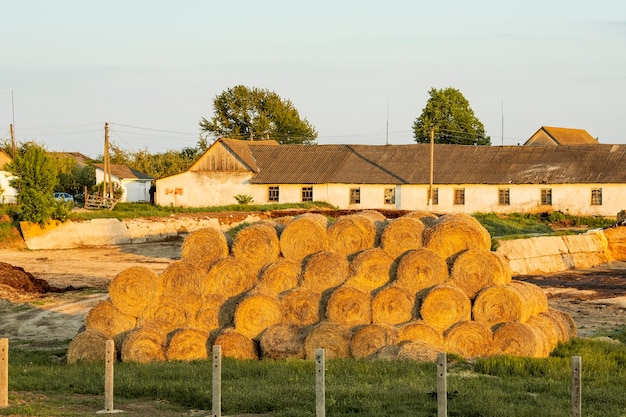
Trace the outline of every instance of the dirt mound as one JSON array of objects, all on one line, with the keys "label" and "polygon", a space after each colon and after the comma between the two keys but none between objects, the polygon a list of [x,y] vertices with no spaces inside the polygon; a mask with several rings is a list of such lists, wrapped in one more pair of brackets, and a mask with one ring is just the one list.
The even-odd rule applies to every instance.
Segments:
[{"label": "dirt mound", "polygon": [[51,287],[47,281],[36,278],[30,273],[26,272],[23,268],[14,266],[0,261],[0,298],[10,300],[8,301],[21,300],[36,297],[51,292],[60,292],[61,290]]}]

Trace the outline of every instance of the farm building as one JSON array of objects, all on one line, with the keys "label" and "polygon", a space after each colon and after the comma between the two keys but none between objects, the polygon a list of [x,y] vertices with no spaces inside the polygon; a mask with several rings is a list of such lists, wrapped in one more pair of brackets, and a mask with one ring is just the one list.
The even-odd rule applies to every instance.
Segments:
[{"label": "farm building", "polygon": [[3,150],[0,149],[0,204],[15,204],[17,201],[17,190],[10,186],[9,182],[12,178],[12,174],[5,170],[5,165],[12,161],[11,156]]},{"label": "farm building", "polygon": [[[111,164],[111,181],[118,184],[124,191],[120,201],[129,203],[138,202],[150,202],[150,190],[151,184],[154,178],[146,174],[131,168],[125,165],[121,165]],[[97,184],[103,182],[105,173],[103,164],[94,164]]]},{"label": "farm building", "polygon": [[592,144],[596,144],[599,142],[594,138],[585,130],[581,129],[577,129],[554,127],[542,126],[523,144],[526,146],[546,146]]},{"label": "farm building", "polygon": [[430,210],[441,213],[518,212],[558,210],[575,215],[613,216],[626,207],[626,145],[591,144],[561,145],[554,141],[548,146],[495,146],[433,145],[433,194],[429,201],[431,148],[430,144],[385,145],[280,145],[273,141],[244,141],[219,138],[188,171],[157,180],[155,202],[160,205],[190,207],[236,204],[235,195],[251,195],[258,204],[325,201],[341,208],[352,209],[381,209]]}]

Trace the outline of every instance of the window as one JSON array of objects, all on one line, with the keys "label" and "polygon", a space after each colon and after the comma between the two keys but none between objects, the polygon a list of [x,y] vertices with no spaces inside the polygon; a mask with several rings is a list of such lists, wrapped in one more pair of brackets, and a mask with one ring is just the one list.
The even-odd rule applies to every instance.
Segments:
[{"label": "window", "polygon": [[384,204],[395,204],[395,188],[385,188],[384,191]]},{"label": "window", "polygon": [[302,202],[309,202],[313,201],[313,187],[311,186],[307,186],[309,187],[302,187]]},{"label": "window", "polygon": [[277,186],[270,186],[268,190],[268,201],[271,202],[279,202],[279,187]]},{"label": "window", "polygon": [[541,189],[541,205],[552,205],[552,198],[551,189]]},{"label": "window", "polygon": [[349,204],[360,204],[360,188],[351,188],[349,192]]},{"label": "window", "polygon": [[432,204],[434,205],[438,205],[438,188],[433,188],[432,193]]},{"label": "window", "polygon": [[510,189],[506,188],[507,189],[499,189],[498,192],[498,204],[501,205],[510,205]]},{"label": "window", "polygon": [[591,189],[591,205],[602,205],[602,188]]},{"label": "window", "polygon": [[466,189],[463,188],[459,189],[454,189],[454,205],[464,205],[465,203],[465,190]]}]

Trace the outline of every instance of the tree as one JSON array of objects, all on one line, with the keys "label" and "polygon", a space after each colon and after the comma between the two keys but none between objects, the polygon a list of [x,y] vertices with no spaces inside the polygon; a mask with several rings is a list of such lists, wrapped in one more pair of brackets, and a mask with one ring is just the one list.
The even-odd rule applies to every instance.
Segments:
[{"label": "tree", "polygon": [[414,122],[413,127],[415,142],[420,143],[430,143],[430,129],[435,128],[435,143],[471,145],[491,145],[490,137],[485,135],[485,130],[483,125],[474,114],[467,100],[459,90],[453,88],[439,89],[432,88],[429,92],[430,97],[420,116]]},{"label": "tree", "polygon": [[298,112],[291,101],[282,99],[274,92],[266,89],[250,88],[239,85],[225,91],[214,98],[214,114],[210,121],[203,117],[199,124],[202,131],[218,137],[227,137],[239,139],[273,139],[282,144],[313,144],[318,134],[312,125],[305,119],[301,119]]},{"label": "tree", "polygon": [[55,164],[42,147],[32,142],[22,145],[12,161],[5,168],[15,176],[10,182],[11,186],[19,190],[19,198],[21,213],[21,220],[33,222],[43,225],[51,218],[57,206],[53,196],[54,188],[57,183],[57,169]]}]

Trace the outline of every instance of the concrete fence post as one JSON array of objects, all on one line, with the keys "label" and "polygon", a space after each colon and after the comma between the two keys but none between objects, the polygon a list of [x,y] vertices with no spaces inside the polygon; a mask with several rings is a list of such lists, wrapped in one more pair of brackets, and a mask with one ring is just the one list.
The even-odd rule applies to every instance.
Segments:
[{"label": "concrete fence post", "polygon": [[115,344],[113,340],[106,340],[105,357],[105,401],[104,410],[98,411],[97,414],[104,413],[108,414],[111,413],[121,413],[123,410],[114,410],[114,376],[115,350]]},{"label": "concrete fence post", "polygon": [[325,353],[324,349],[317,349],[315,352],[315,360],[316,382],[316,386],[315,390],[316,396],[316,417],[325,417]]},{"label": "concrete fence post", "polygon": [[447,356],[445,352],[440,352],[437,356],[437,397],[438,417],[447,417]]},{"label": "concrete fence post", "polygon": [[580,356],[573,356],[572,359],[572,391],[571,395],[572,411],[572,417],[582,417],[582,388],[581,379],[582,365]]},{"label": "concrete fence post", "polygon": [[8,339],[3,337],[0,341],[0,408],[4,408],[8,406]]},{"label": "concrete fence post", "polygon": [[212,417],[221,417],[221,378],[222,374],[221,369],[222,357],[221,346],[215,344],[212,349]]}]

